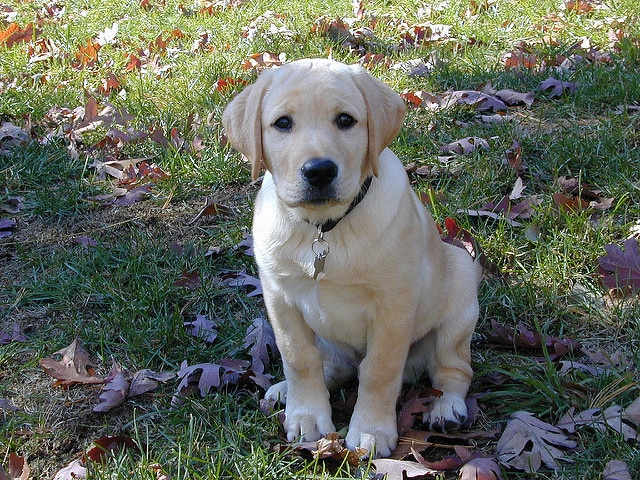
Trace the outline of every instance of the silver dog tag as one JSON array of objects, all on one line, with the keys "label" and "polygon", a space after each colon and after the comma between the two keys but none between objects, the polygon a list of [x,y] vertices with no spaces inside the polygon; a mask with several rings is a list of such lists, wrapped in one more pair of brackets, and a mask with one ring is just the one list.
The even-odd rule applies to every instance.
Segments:
[{"label": "silver dog tag", "polygon": [[320,226],[318,226],[317,235],[312,244],[311,249],[315,256],[314,263],[314,273],[313,277],[316,281],[319,275],[319,274],[323,272],[324,270],[326,255],[327,256],[329,252],[329,247],[328,242],[324,239],[322,230]]},{"label": "silver dog tag", "polygon": [[314,280],[317,280],[318,275],[324,271],[324,268],[326,255],[322,255],[324,256],[317,256],[314,260]]}]

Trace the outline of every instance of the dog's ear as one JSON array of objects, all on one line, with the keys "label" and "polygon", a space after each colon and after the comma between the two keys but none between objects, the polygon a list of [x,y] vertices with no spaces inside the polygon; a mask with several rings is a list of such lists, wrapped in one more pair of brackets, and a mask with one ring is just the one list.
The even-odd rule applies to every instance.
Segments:
[{"label": "dog's ear", "polygon": [[262,101],[266,90],[271,82],[271,71],[264,71],[253,85],[248,86],[233,99],[225,109],[222,116],[222,122],[228,139],[231,145],[248,159],[251,165],[253,182],[259,177],[264,161],[262,145]]},{"label": "dog's ear", "polygon": [[393,140],[401,129],[405,114],[404,102],[400,96],[384,83],[371,75],[360,67],[356,67],[357,74],[355,79],[356,85],[363,97],[366,105],[368,134],[368,146],[367,161],[374,175],[378,176],[378,158],[380,154]]}]

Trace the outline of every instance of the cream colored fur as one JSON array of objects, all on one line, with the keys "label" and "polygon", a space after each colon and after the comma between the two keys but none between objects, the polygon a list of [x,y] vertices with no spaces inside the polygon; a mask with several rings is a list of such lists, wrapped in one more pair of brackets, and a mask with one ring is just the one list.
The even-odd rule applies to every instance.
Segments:
[{"label": "cream colored fur", "polygon": [[[402,164],[387,147],[400,129],[404,115],[404,103],[396,93],[362,69],[327,60],[301,60],[264,73],[229,104],[222,119],[230,143],[251,161],[254,180],[263,166],[267,169],[255,203],[253,229],[255,254],[264,291],[264,299],[282,357],[286,381],[271,387],[265,397],[286,401],[284,426],[289,440],[315,440],[334,430],[328,391],[357,376],[359,380],[358,397],[346,439],[348,448],[362,447],[377,456],[388,456],[397,444],[396,403],[403,381],[413,381],[427,372],[434,387],[443,392],[425,421],[434,429],[459,425],[468,413],[464,401],[471,380],[470,341],[478,315],[477,288],[482,272],[466,251],[442,242],[433,220],[411,188]],[[319,200],[302,172],[305,161],[318,158],[332,160],[338,172]],[[325,236],[330,249],[323,272],[314,280],[314,254],[311,247],[318,230],[314,227],[331,219],[341,219]],[[365,179],[373,175],[373,182],[361,202],[345,216]],[[337,117],[346,113],[356,122],[347,128],[339,128]],[[290,120],[291,129],[279,128],[283,117]]]}]

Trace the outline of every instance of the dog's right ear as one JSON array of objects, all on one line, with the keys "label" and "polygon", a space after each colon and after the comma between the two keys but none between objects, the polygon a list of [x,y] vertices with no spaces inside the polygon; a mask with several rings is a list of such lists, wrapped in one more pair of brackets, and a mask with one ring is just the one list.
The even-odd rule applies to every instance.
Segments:
[{"label": "dog's right ear", "polygon": [[271,82],[271,71],[264,71],[255,83],[247,87],[232,100],[223,112],[222,121],[227,137],[232,146],[247,158],[251,164],[252,180],[254,181],[259,177],[264,161],[262,145],[262,101],[266,90]]}]

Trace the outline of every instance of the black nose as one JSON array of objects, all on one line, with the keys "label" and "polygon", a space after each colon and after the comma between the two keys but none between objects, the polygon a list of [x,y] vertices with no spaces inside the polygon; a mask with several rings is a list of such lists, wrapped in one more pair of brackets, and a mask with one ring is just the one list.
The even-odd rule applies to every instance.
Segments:
[{"label": "black nose", "polygon": [[309,184],[315,187],[321,188],[329,185],[338,174],[338,167],[332,160],[321,158],[313,158],[304,163],[301,169],[302,176],[307,180]]}]

